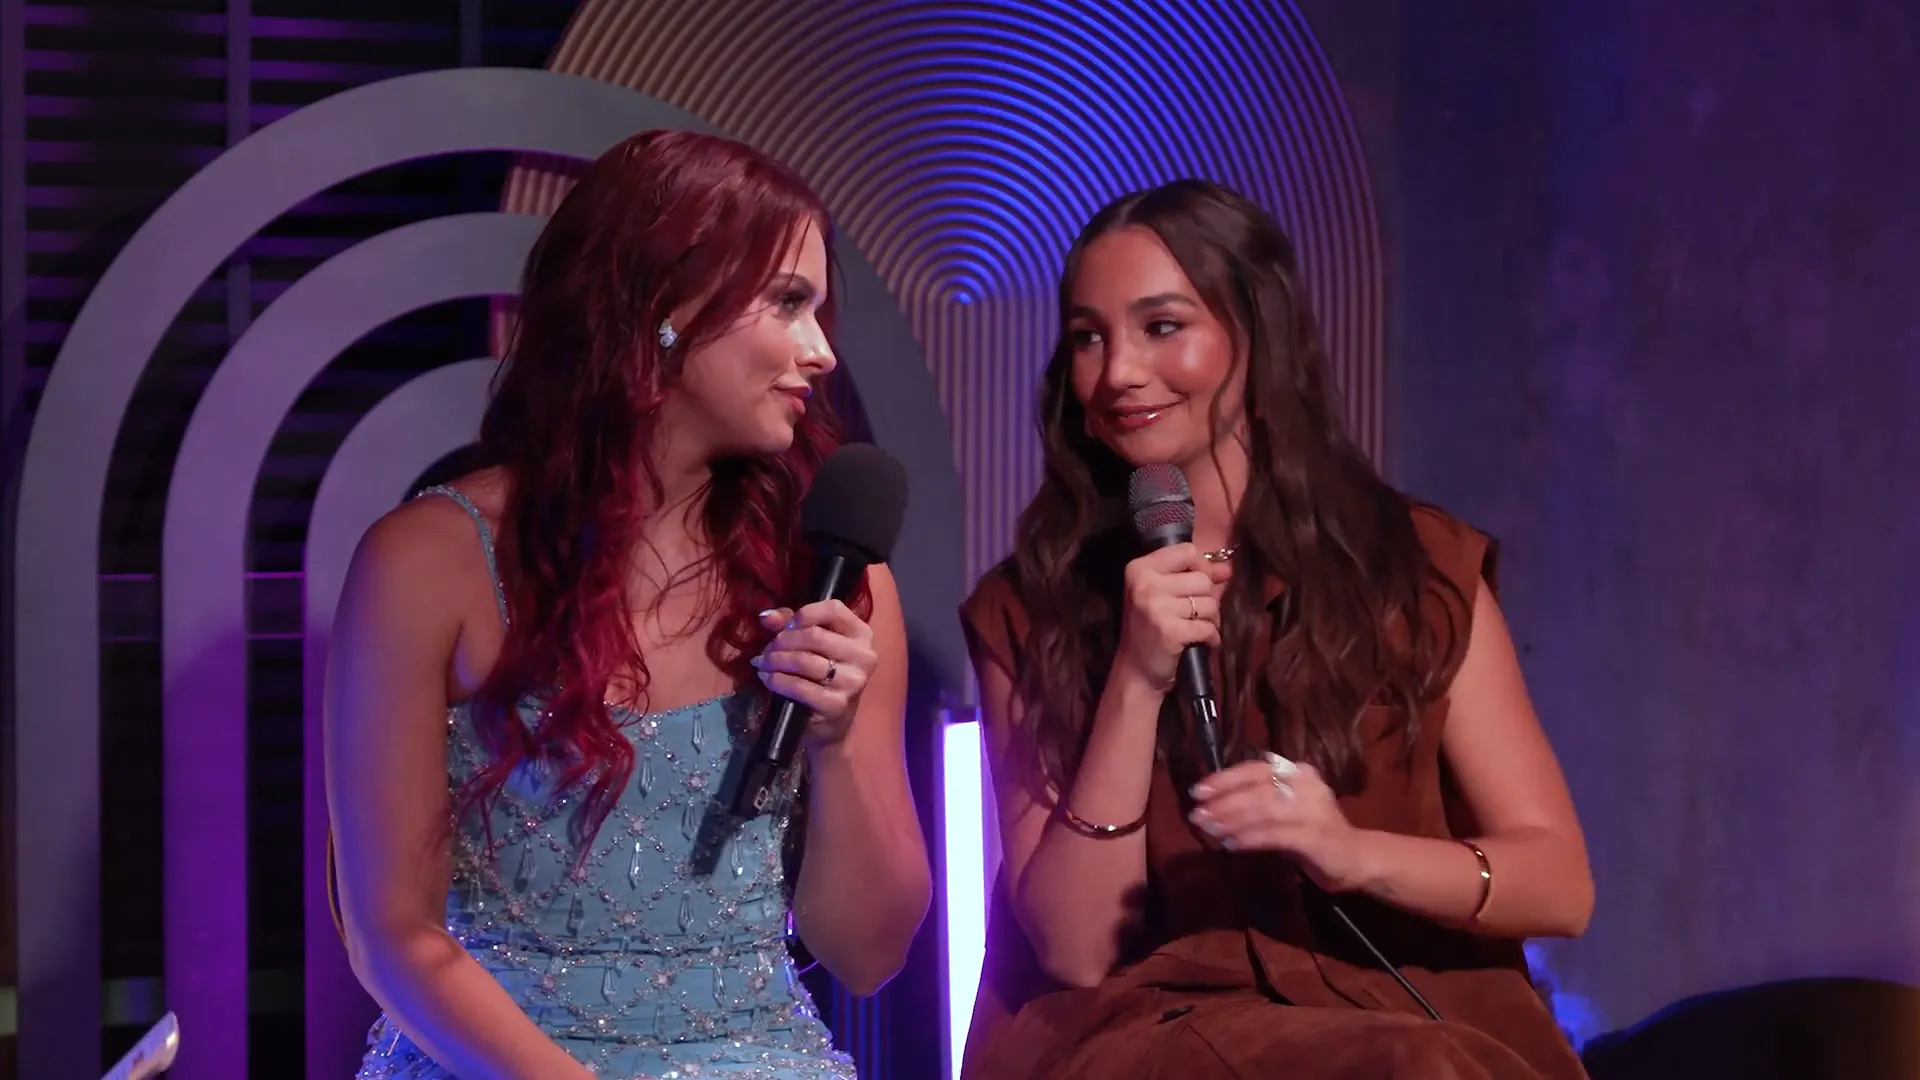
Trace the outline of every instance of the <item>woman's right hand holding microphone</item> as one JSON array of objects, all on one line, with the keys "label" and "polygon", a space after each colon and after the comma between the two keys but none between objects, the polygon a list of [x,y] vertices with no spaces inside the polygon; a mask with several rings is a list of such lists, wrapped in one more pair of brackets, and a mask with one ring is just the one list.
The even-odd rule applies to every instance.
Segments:
[{"label": "woman's right hand holding microphone", "polygon": [[1232,570],[1226,562],[1209,562],[1195,544],[1184,543],[1154,550],[1129,562],[1125,568],[1124,609],[1116,666],[1123,666],[1162,694],[1171,690],[1176,682],[1180,652],[1188,645],[1220,646],[1220,596]]}]

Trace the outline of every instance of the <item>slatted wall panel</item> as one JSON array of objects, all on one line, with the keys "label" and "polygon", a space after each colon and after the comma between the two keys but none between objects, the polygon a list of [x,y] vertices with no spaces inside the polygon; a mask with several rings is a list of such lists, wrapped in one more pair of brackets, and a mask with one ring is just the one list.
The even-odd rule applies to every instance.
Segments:
[{"label": "slatted wall panel", "polygon": [[[24,306],[17,316],[25,354],[16,375],[29,410],[82,300],[134,229],[191,174],[250,131],[336,92],[395,75],[462,65],[541,66],[571,12],[572,0],[97,0],[88,3],[12,2],[6,14],[21,30],[24,131]],[[201,289],[171,329],[133,403],[114,454],[101,532],[102,607],[103,973],[108,982],[108,1063],[126,1048],[162,1008],[159,572],[166,485],[188,416],[218,361],[252,317],[322,261],[362,239],[421,218],[496,207],[507,163],[503,156],[415,162],[339,186],[274,222]],[[326,464],[354,420],[386,393],[421,371],[486,352],[484,307],[475,301],[423,310],[369,335],[327,369],[283,424],[255,488],[250,585],[250,942],[253,1075],[297,1078],[302,1072],[299,966],[301,962],[300,574],[308,508]],[[0,1076],[12,1076],[11,1030],[0,1050]],[[10,942],[4,984],[14,983]]]},{"label": "slatted wall panel", "polygon": [[[25,34],[27,258],[26,359],[29,402],[34,401],[70,322],[96,279],[151,210],[226,145],[224,16],[219,0],[188,0],[166,4],[26,4]],[[103,968],[109,983],[110,1050],[119,1051],[139,1033],[135,1025],[158,1005],[156,976],[161,965],[158,603],[153,581],[159,558],[159,497],[195,387],[226,348],[223,282],[205,283],[169,333],[118,443],[102,527],[102,812]]]}]

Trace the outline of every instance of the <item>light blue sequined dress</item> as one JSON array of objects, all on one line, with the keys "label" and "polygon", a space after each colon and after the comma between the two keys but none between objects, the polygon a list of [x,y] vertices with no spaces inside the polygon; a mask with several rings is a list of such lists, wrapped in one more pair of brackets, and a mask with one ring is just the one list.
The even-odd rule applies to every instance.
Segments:
[{"label": "light blue sequined dress", "polygon": [[[456,832],[453,881],[446,908],[447,928],[557,1043],[604,1078],[724,1078],[735,1080],[853,1080],[852,1060],[835,1050],[787,951],[782,843],[790,818],[795,779],[788,776],[785,798],[768,813],[743,823],[726,815],[719,790],[735,745],[751,740],[763,695],[738,692],[664,713],[617,712],[636,750],[635,772],[579,865],[567,828],[576,801],[557,794],[541,771],[527,767],[513,777],[491,814],[492,839],[479,821],[464,821]],[[444,1080],[451,1077],[384,1016],[374,1025],[358,1080]],[[457,789],[485,763],[465,705],[449,710],[449,781]],[[484,518],[468,499],[448,487],[428,490],[457,500],[478,522],[490,569],[494,566],[493,538]],[[521,711],[530,720],[537,702]]]}]

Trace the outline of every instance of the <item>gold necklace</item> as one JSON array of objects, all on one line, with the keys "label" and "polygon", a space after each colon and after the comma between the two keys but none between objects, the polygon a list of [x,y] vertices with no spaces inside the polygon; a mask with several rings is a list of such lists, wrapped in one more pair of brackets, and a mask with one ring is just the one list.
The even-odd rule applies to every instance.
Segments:
[{"label": "gold necklace", "polygon": [[1209,563],[1224,563],[1230,561],[1237,550],[1237,546],[1229,546],[1224,548],[1211,551],[1203,552],[1203,559]]}]

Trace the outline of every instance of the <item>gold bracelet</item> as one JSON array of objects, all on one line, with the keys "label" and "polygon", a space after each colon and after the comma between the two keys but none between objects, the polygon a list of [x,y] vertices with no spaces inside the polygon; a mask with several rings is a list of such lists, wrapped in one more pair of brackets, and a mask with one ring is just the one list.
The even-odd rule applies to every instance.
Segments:
[{"label": "gold bracelet", "polygon": [[1143,828],[1147,823],[1147,816],[1144,812],[1141,817],[1130,823],[1122,825],[1106,825],[1093,823],[1082,818],[1066,807],[1064,801],[1057,805],[1058,814],[1062,823],[1072,830],[1082,835],[1098,839],[1113,839],[1133,834]]},{"label": "gold bracelet", "polygon": [[1476,923],[1480,920],[1490,901],[1493,887],[1493,874],[1489,859],[1481,848],[1471,840],[1462,839],[1458,841],[1471,851],[1478,860],[1481,883],[1479,900],[1472,914],[1467,920],[1468,924]]}]

